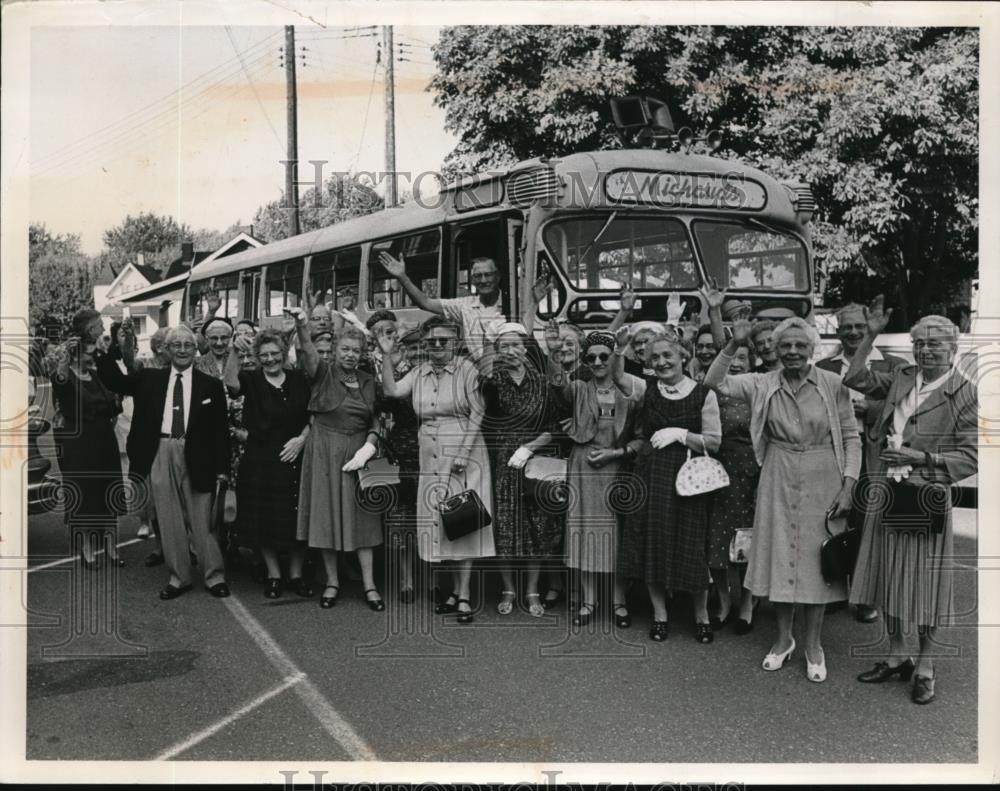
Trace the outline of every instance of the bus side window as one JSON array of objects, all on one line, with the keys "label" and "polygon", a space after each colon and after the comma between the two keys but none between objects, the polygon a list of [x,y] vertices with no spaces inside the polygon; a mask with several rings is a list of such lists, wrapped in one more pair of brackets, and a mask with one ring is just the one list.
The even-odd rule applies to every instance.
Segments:
[{"label": "bus side window", "polygon": [[454,240],[452,244],[455,267],[455,297],[469,296],[474,293],[471,282],[471,263],[474,259],[484,257],[492,259],[501,275],[501,287],[504,297],[503,311],[508,311],[508,291],[506,265],[507,252],[506,223],[502,220],[492,220],[455,228]]},{"label": "bus side window", "polygon": [[242,287],[243,291],[242,297],[243,301],[243,316],[240,318],[247,318],[255,322],[259,320],[259,301],[261,278],[261,274],[259,270],[248,270],[243,273]]},{"label": "bus side window", "polygon": [[320,301],[332,308],[337,309],[344,307],[351,309],[356,308],[362,252],[360,246],[338,251],[324,253],[314,256],[310,270],[310,295],[320,291]]},{"label": "bus side window", "polygon": [[372,245],[369,257],[369,274],[368,307],[374,310],[382,308],[395,309],[414,305],[396,279],[388,275],[379,262],[379,254],[384,250],[397,259],[402,256],[405,263],[407,275],[426,296],[436,298],[440,295],[440,258],[441,236],[439,228],[379,242]]},{"label": "bus side window", "polygon": [[271,317],[282,316],[285,307],[299,307],[302,290],[302,278],[303,262],[299,260],[282,264],[269,265],[267,271],[266,293],[267,315]]}]

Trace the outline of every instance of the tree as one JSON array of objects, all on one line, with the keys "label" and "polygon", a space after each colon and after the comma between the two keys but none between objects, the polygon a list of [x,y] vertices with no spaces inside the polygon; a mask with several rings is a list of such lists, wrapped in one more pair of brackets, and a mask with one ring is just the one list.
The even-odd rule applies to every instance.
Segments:
[{"label": "tree", "polygon": [[941,311],[978,267],[978,34],[974,29],[729,27],[447,27],[433,51],[438,70],[430,86],[446,113],[446,126],[461,138],[445,165],[451,178],[533,157],[622,146],[611,125],[608,97],[641,93],[666,99],[677,122],[699,130],[720,129],[725,145],[716,155],[757,166],[779,179],[798,179],[812,185],[820,208],[812,226],[817,263],[829,272],[834,292],[850,281],[871,291],[850,295],[861,300],[883,287],[893,294],[899,328],[926,312]]},{"label": "tree", "polygon": [[46,327],[49,331],[56,330],[63,336],[69,331],[73,315],[82,307],[93,304],[93,289],[94,271],[91,262],[80,250],[80,236],[75,234],[54,235],[42,224],[31,223],[29,227],[29,322],[32,327]]},{"label": "tree", "polygon": [[129,215],[118,225],[104,233],[103,240],[106,250],[106,260],[115,276],[128,263],[135,262],[138,254],[143,253],[146,264],[158,268],[162,273],[167,265],[179,255],[181,242],[192,239],[192,230],[186,225],[177,223],[173,218],[149,213],[141,213],[135,216]]},{"label": "tree", "polygon": [[[350,218],[366,215],[384,208],[384,202],[371,187],[352,175],[333,174],[324,183],[322,192],[318,196],[314,186],[301,195],[299,202],[300,230],[306,232],[329,226]],[[266,242],[271,242],[288,237],[288,208],[283,195],[280,200],[271,202],[259,208],[253,218],[254,236]]]}]

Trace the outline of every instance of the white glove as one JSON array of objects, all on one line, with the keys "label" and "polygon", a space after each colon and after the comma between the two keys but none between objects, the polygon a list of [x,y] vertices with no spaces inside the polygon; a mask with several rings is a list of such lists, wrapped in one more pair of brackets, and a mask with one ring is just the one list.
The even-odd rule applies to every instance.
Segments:
[{"label": "white glove", "polygon": [[650,443],[654,449],[661,449],[670,445],[676,442],[685,443],[688,435],[688,430],[682,428],[671,427],[662,429],[654,433],[650,439]]},{"label": "white glove", "polygon": [[374,457],[377,451],[376,446],[367,441],[342,468],[342,472],[349,472],[358,470],[363,468],[370,459]]},{"label": "white glove", "polygon": [[515,451],[508,462],[508,466],[517,469],[522,469],[530,458],[534,455],[533,451],[527,448],[522,446]]}]

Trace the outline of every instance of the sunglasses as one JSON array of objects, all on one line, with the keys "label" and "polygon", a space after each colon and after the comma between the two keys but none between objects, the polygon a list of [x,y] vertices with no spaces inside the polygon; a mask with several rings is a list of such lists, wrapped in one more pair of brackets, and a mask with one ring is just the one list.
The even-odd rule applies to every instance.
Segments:
[{"label": "sunglasses", "polygon": [[587,354],[584,359],[589,363],[593,364],[598,362],[603,363],[607,362],[610,358],[610,355],[607,353],[598,353],[596,354]]},{"label": "sunglasses", "polygon": [[456,340],[453,338],[444,338],[439,337],[435,338],[427,338],[424,342],[427,346],[437,348],[442,348],[447,346]]}]

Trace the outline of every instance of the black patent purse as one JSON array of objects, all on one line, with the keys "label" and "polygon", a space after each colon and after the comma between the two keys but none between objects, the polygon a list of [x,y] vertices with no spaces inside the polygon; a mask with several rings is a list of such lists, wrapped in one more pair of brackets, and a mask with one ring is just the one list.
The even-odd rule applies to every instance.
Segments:
[{"label": "black patent purse", "polygon": [[438,506],[441,517],[442,527],[446,536],[450,541],[454,541],[492,524],[492,519],[484,504],[475,490],[469,489],[443,500]]},{"label": "black patent purse", "polygon": [[861,528],[851,527],[839,534],[833,534],[830,528],[831,510],[826,513],[825,527],[829,537],[823,541],[820,551],[821,572],[825,582],[834,583],[843,580],[852,574],[857,558],[860,546]]}]

